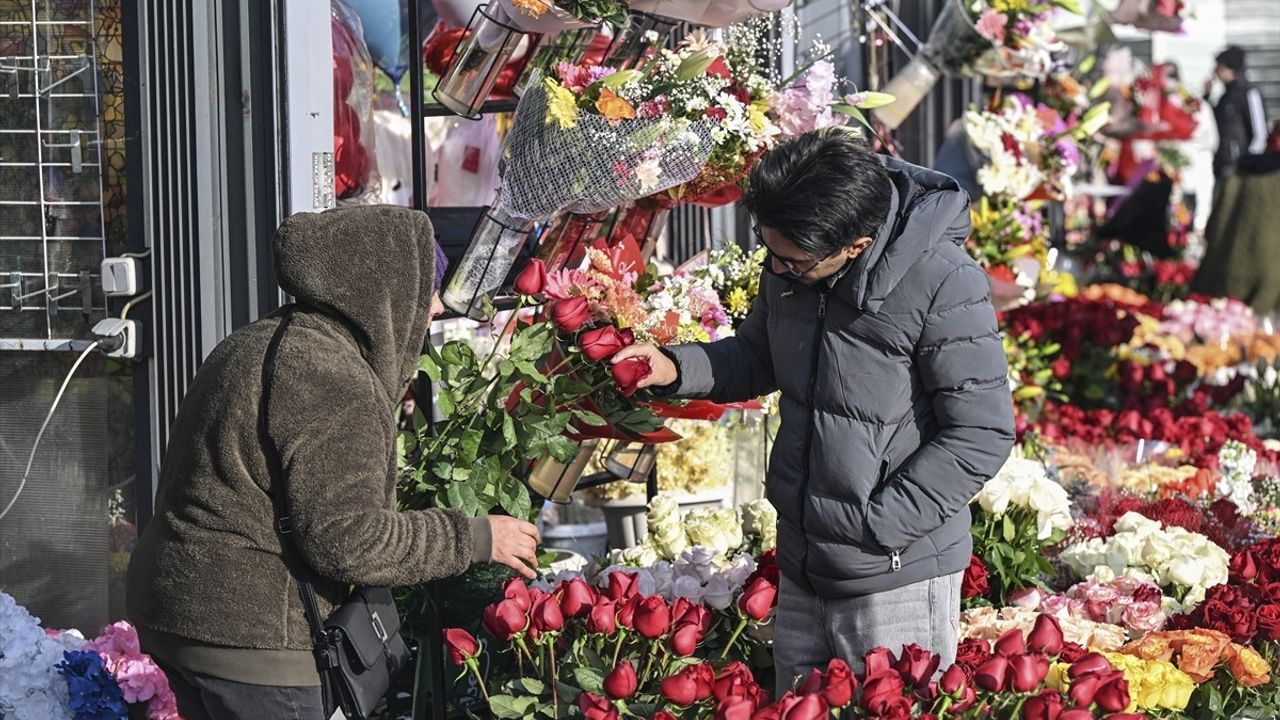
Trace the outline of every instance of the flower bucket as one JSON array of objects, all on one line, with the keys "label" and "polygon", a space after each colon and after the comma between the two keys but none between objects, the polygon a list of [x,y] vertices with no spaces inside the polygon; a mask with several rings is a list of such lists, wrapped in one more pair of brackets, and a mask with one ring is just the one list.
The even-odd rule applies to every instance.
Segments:
[{"label": "flower bucket", "polygon": [[586,251],[597,237],[604,222],[609,217],[609,211],[602,211],[598,213],[585,214],[569,213],[561,217],[547,228],[541,237],[537,255],[547,266],[550,271],[577,267],[585,257]]},{"label": "flower bucket", "polygon": [[567,504],[586,468],[598,444],[597,440],[587,440],[580,445],[578,453],[570,463],[563,464],[550,457],[545,457],[536,462],[526,482],[530,488],[543,497],[557,504]]},{"label": "flower bucket", "polygon": [[580,61],[597,31],[596,26],[566,30],[552,35],[544,35],[542,41],[532,53],[513,89],[513,93],[518,97],[522,95],[538,77],[554,70],[556,64],[560,62],[576,63]]},{"label": "flower bucket", "polygon": [[469,247],[455,270],[441,298],[447,308],[476,320],[487,320],[483,307],[485,298],[490,299],[501,287],[533,227],[533,223],[512,218],[495,205],[482,216],[473,231]]},{"label": "flower bucket", "polygon": [[457,115],[470,119],[479,119],[479,110],[517,50],[526,49],[537,42],[536,36],[532,37],[510,23],[500,13],[482,4],[476,10],[461,41],[455,47],[445,72],[440,78],[432,94],[436,101]]},{"label": "flower bucket", "polygon": [[565,550],[585,558],[601,557],[607,553],[607,526],[603,521],[585,524],[562,524],[546,527],[542,534],[544,545],[548,550]]},{"label": "flower bucket", "polygon": [[627,69],[641,65],[665,40],[677,23],[675,20],[641,11],[633,5],[625,25],[617,31],[605,52],[600,65],[622,69]]}]

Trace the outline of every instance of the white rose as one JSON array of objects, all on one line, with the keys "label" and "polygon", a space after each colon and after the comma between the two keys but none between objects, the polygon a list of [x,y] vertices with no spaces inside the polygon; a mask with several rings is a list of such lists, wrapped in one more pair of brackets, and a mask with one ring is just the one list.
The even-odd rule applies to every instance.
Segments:
[{"label": "white rose", "polygon": [[1131,533],[1119,533],[1108,541],[1106,554],[1107,564],[1118,572],[1126,566],[1142,564],[1142,554],[1145,544],[1144,539]]},{"label": "white rose", "polygon": [[994,515],[1001,515],[1006,512],[1010,503],[1012,488],[1007,478],[998,476],[986,482],[976,498],[983,510]]},{"label": "white rose", "polygon": [[1141,561],[1151,567],[1157,567],[1167,564],[1178,550],[1180,546],[1169,533],[1151,533],[1146,538],[1141,553]]},{"label": "white rose", "polygon": [[1124,533],[1135,533],[1144,537],[1154,532],[1160,531],[1161,527],[1159,522],[1150,519],[1136,512],[1128,512],[1115,523],[1115,530],[1117,534]]},{"label": "white rose", "polygon": [[718,575],[710,580],[703,589],[702,601],[709,607],[718,610],[724,610],[730,607],[733,601],[734,592],[725,577]]},{"label": "white rose", "polygon": [[1112,568],[1106,565],[1098,565],[1095,569],[1086,576],[1086,580],[1101,583],[1108,583],[1114,580],[1117,576],[1115,572]]},{"label": "white rose", "polygon": [[1193,556],[1179,556],[1171,561],[1168,566],[1168,581],[1172,583],[1186,587],[1193,588],[1201,585],[1205,576],[1204,567],[1200,561]]},{"label": "white rose", "polygon": [[742,505],[742,528],[744,533],[760,538],[762,551],[766,551],[773,548],[776,544],[777,511],[767,499],[759,499]]},{"label": "white rose", "polygon": [[694,602],[702,602],[704,594],[702,583],[695,577],[685,575],[675,578],[672,584],[671,591],[672,597],[682,597]]}]

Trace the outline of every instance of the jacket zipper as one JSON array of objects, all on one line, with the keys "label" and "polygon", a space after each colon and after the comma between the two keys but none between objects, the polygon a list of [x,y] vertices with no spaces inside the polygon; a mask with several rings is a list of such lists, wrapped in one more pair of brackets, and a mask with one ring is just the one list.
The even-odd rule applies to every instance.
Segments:
[{"label": "jacket zipper", "polygon": [[[826,309],[829,291],[820,289],[817,317],[818,321],[815,326],[814,346],[811,364],[811,372],[808,387],[808,399],[811,415],[805,443],[804,468],[800,489],[800,523],[803,531],[805,524],[807,501],[807,491],[811,469],[811,456],[815,434],[817,414],[815,406],[817,377],[820,361],[822,339],[825,328]],[[801,570],[807,573],[807,564],[808,554],[806,550]]]},{"label": "jacket zipper", "polygon": [[[873,492],[881,490],[884,486],[887,480],[889,466],[888,461],[882,461],[877,482]],[[899,551],[892,551],[890,554],[890,560],[891,572],[898,572],[901,568],[901,560]]]}]

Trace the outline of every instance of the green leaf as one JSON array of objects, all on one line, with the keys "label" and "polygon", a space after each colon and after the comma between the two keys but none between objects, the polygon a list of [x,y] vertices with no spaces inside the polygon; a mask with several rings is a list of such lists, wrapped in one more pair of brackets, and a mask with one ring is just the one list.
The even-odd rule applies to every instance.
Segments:
[{"label": "green leaf", "polygon": [[1083,15],[1083,10],[1077,0],[1054,0],[1054,4],[1063,9],[1074,14],[1079,15]]},{"label": "green leaf", "polygon": [[603,691],[603,677],[599,670],[591,667],[583,666],[578,666],[573,669],[573,674],[576,681],[584,691],[598,694]]},{"label": "green leaf", "polygon": [[503,413],[502,418],[502,431],[504,439],[509,446],[516,446],[518,439],[514,419],[510,414]]},{"label": "green leaf", "polygon": [[465,342],[459,341],[452,341],[445,344],[441,350],[441,359],[445,364],[469,369],[475,368],[477,362],[473,351]]},{"label": "green leaf", "polygon": [[513,517],[524,519],[530,518],[532,504],[528,492],[522,482],[508,475],[505,479],[506,493],[502,498],[500,504],[507,513]]},{"label": "green leaf", "polygon": [[895,103],[897,98],[891,94],[879,92],[866,92],[856,94],[862,99],[854,107],[861,110],[868,110],[886,106]]},{"label": "green leaf", "polygon": [[494,717],[504,719],[516,719],[528,717],[532,708],[540,701],[540,697],[515,697],[508,695],[491,695],[489,701],[489,708]]},{"label": "green leaf", "polygon": [[571,439],[563,436],[557,436],[547,440],[547,451],[556,461],[565,464],[571,462],[578,452],[578,444]]},{"label": "green leaf", "polygon": [[1105,95],[1112,85],[1110,78],[1104,77],[1096,81],[1089,91],[1088,96],[1091,99],[1095,100]]},{"label": "green leaf", "polygon": [[718,56],[709,49],[705,49],[685,59],[676,70],[675,75],[676,79],[681,82],[688,82],[706,72]]},{"label": "green leaf", "polygon": [[1015,524],[1012,519],[1006,514],[1003,519],[1002,532],[1002,536],[1006,542],[1013,542],[1016,537],[1016,533],[1017,529]]},{"label": "green leaf", "polygon": [[522,690],[533,695],[541,695],[547,691],[546,685],[542,681],[535,678],[527,677],[522,677],[515,680],[515,684]]},{"label": "green leaf", "polygon": [[453,415],[456,409],[455,401],[451,392],[447,389],[442,388],[438,390],[436,399],[437,405],[443,415],[449,417]]},{"label": "green leaf", "polygon": [[638,70],[632,69],[618,71],[604,77],[596,83],[612,90],[616,90],[626,84],[642,77],[642,73]]},{"label": "green leaf", "polygon": [[1105,102],[1094,106],[1087,111],[1080,124],[1079,133],[1086,137],[1091,137],[1097,134],[1110,120],[1109,112],[1110,108],[1110,102]]},{"label": "green leaf", "polygon": [[438,383],[441,379],[441,370],[435,359],[429,354],[425,354],[420,356],[418,364],[418,370],[426,375],[434,382]]},{"label": "green leaf", "polygon": [[847,115],[864,123],[866,122],[864,113],[856,106],[846,103],[834,103],[830,106],[832,111]]},{"label": "green leaf", "polygon": [[464,432],[461,441],[461,452],[460,461],[465,466],[469,465],[475,462],[478,456],[481,443],[484,437],[484,433],[479,430],[472,429]]},{"label": "green leaf", "polygon": [[1086,75],[1090,73],[1096,65],[1097,61],[1097,54],[1086,57],[1079,65],[1076,70],[1076,74],[1081,75]]},{"label": "green leaf", "polygon": [[576,410],[572,413],[576,419],[582,423],[594,427],[602,427],[606,425],[607,421],[599,415],[593,412],[582,410]]}]

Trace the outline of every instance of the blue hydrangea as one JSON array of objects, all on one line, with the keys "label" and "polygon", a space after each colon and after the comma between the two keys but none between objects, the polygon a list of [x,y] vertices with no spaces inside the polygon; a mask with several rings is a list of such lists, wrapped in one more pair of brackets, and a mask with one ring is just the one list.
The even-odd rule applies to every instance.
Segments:
[{"label": "blue hydrangea", "polygon": [[70,708],[74,714],[74,720],[128,720],[127,706],[121,690],[112,676],[107,670],[102,657],[95,651],[81,650],[64,652],[64,661],[57,666],[67,683],[70,697]]}]

